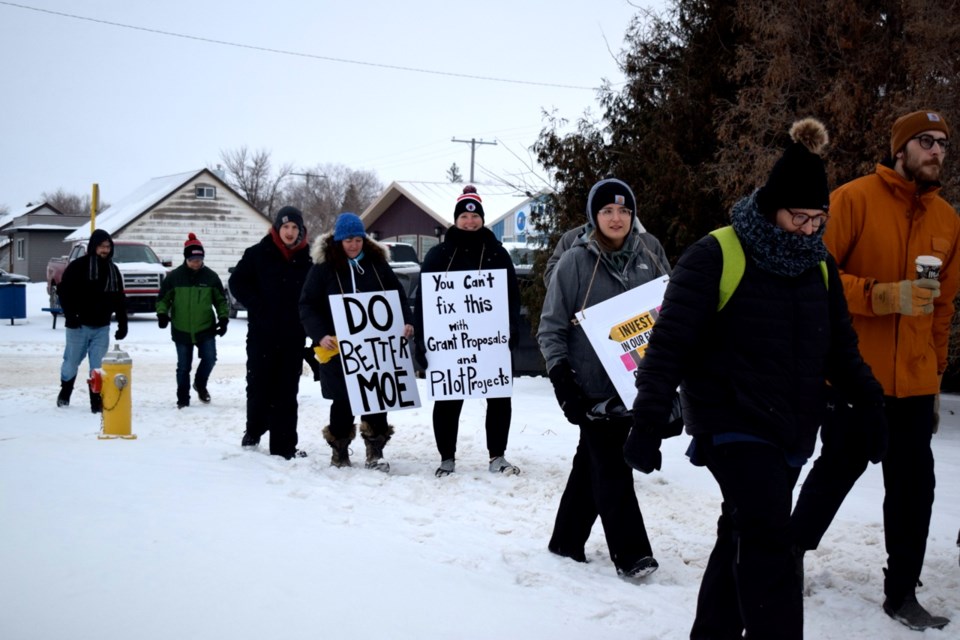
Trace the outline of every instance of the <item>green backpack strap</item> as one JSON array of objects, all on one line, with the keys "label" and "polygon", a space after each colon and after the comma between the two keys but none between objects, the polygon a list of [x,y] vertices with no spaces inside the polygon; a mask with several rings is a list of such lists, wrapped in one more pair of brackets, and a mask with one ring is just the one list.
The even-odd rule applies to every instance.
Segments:
[{"label": "green backpack strap", "polygon": [[739,284],[745,270],[745,254],[733,227],[729,225],[709,232],[719,242],[723,258],[722,269],[719,286],[719,298],[717,310],[722,310],[727,303]]},{"label": "green backpack strap", "polygon": [[[732,226],[729,225],[709,232],[717,239],[721,248],[723,263],[719,286],[719,297],[717,311],[722,310],[732,296],[739,284],[745,271],[746,260],[742,246]],[[825,287],[829,288],[829,280],[827,264],[825,261],[820,261],[820,268],[824,281]]]}]

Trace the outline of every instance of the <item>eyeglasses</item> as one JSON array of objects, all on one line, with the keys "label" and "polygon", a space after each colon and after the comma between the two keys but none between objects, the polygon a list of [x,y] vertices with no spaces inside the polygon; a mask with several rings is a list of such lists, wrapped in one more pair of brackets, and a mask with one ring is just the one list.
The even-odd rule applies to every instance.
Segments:
[{"label": "eyeglasses", "polygon": [[810,222],[814,230],[818,229],[826,223],[829,218],[829,214],[825,212],[820,214],[810,215],[805,213],[795,212],[787,207],[786,210],[792,215],[792,223],[799,228]]},{"label": "eyeglasses", "polygon": [[949,147],[949,142],[948,138],[935,138],[928,134],[922,134],[911,139],[917,140],[922,149],[926,150],[930,150],[936,142],[942,151],[946,151]]}]

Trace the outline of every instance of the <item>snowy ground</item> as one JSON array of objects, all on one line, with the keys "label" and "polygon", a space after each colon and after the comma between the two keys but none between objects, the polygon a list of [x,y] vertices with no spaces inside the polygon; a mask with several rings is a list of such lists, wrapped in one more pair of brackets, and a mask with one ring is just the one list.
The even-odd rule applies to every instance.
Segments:
[{"label": "snowy ground", "polygon": [[[397,433],[386,450],[394,471],[389,476],[359,468],[334,470],[320,432],[330,407],[309,375],[301,378],[299,438],[311,457],[289,462],[239,447],[244,423],[244,318],[231,322],[210,386],[213,403],[175,409],[175,348],[150,315],[133,316],[124,348],[133,356],[133,441],[98,441],[99,417],[91,414],[81,384],[69,409],[55,408],[64,329],[51,329],[42,283],[28,285],[28,319],[0,323],[0,638],[12,640],[53,639],[288,638],[545,638],[676,639],[688,637],[702,571],[713,543],[720,496],[708,472],[691,466],[682,456],[686,436],[664,443],[664,471],[636,478],[636,489],[661,569],[640,587],[617,579],[598,524],[588,545],[589,565],[555,558],[545,548],[576,443],[577,431],[563,420],[546,378],[518,378],[508,458],[524,470],[520,477],[495,477],[486,470],[481,401],[467,402],[460,432],[457,475],[439,480],[432,474],[438,462],[430,422],[430,407],[392,414]],[[821,639],[920,638],[882,613],[882,482],[878,467],[871,467],[855,488],[819,550],[806,555],[806,637]],[[943,397],[943,427],[934,442],[939,484],[919,599],[934,613],[955,619],[944,631],[928,631],[924,637],[960,638],[960,571],[955,540],[960,522],[960,397]]]}]

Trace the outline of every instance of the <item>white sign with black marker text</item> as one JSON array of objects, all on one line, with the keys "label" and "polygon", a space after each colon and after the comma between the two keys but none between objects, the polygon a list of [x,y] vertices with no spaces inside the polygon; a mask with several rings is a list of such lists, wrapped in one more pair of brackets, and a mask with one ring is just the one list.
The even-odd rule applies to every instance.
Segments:
[{"label": "white sign with black marker text", "polygon": [[412,360],[413,343],[403,336],[404,320],[398,292],[391,290],[379,292],[330,295],[330,304],[352,411],[357,415],[416,408],[421,406]]},{"label": "white sign with black marker text", "polygon": [[426,354],[428,365],[426,373],[428,397],[432,400],[502,397],[512,396],[512,371],[509,344],[510,333],[507,273],[506,269],[421,274],[421,291]]}]

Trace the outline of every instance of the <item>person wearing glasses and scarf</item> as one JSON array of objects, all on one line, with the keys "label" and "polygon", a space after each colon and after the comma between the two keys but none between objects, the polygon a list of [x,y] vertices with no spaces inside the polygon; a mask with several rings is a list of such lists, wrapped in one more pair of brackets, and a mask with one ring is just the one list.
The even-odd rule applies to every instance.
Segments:
[{"label": "person wearing glasses and scarf", "polygon": [[[333,233],[327,232],[312,242],[311,256],[314,263],[307,275],[299,303],[301,321],[306,332],[313,342],[328,353],[336,351],[337,345],[329,295],[397,290],[404,316],[404,336],[410,338],[413,334],[412,320],[404,289],[389,265],[386,249],[367,235],[361,220],[355,213],[345,212],[338,215]],[[340,356],[335,355],[319,366],[323,398],[332,400],[329,425],[323,429],[323,436],[332,449],[331,465],[337,467],[351,466],[348,447],[357,434]],[[395,430],[387,422],[386,412],[361,415],[360,431],[366,447],[366,468],[387,472],[391,466],[383,458],[383,449]]]},{"label": "person wearing glasses and scarf", "polygon": [[[456,203],[454,213],[454,226],[446,230],[443,242],[433,247],[424,258],[421,268],[421,278],[425,278],[427,273],[503,269],[507,271],[509,329],[509,346],[512,351],[519,341],[520,295],[513,262],[508,252],[484,224],[484,212],[481,198],[473,185],[466,185]],[[511,420],[512,406],[510,397],[492,397],[487,399],[485,426],[490,472],[514,476],[521,470],[505,458]],[[435,473],[438,478],[455,473],[455,454],[463,399],[435,401],[433,412],[433,428],[441,462]],[[421,366],[427,367],[426,346],[424,342],[422,296],[416,299],[417,344],[416,355]]]},{"label": "person wearing glasses and scarf", "polygon": [[858,350],[838,269],[822,241],[828,224],[829,190],[821,153],[828,141],[825,126],[810,117],[792,124],[792,141],[775,164],[763,187],[734,204],[731,214],[733,238],[743,251],[738,261],[742,279],[721,306],[721,275],[734,257],[731,244],[720,245],[726,228],[696,241],[679,259],[666,290],[663,305],[638,373],[633,426],[624,451],[631,466],[647,474],[660,467],[660,438],[673,435],[666,430],[674,391],[680,384],[685,428],[693,438],[688,454],[693,465],[708,467],[723,494],[716,541],[702,580],[690,639],[755,637],[795,640],[803,637],[802,578],[798,570],[791,526],[792,492],[803,464],[812,455],[827,401],[827,382],[861,410],[869,429],[860,445],[876,463],[884,454],[885,432],[882,390]]},{"label": "person wearing glasses and scarf", "polygon": [[617,392],[583,329],[572,323],[576,313],[671,272],[668,261],[660,242],[649,233],[641,233],[636,224],[636,198],[628,185],[614,177],[598,181],[589,192],[586,209],[589,226],[560,257],[546,292],[538,333],[538,341],[563,414],[570,423],[579,426],[580,437],[569,478],[561,498],[548,551],[579,562],[587,562],[585,545],[598,515],[601,521],[611,559],[619,576],[636,582],[658,569],[635,493],[632,471],[624,461],[623,448],[631,423],[628,411],[618,399]]},{"label": "person wearing glasses and scarf", "polygon": [[[882,466],[885,490],[883,509],[887,565],[884,571],[884,613],[912,629],[943,628],[950,620],[931,614],[918,603],[915,592],[920,580],[934,498],[935,478],[931,437],[937,431],[940,384],[946,367],[954,300],[960,286],[960,219],[952,206],[940,196],[940,175],[950,142],[948,124],[941,114],[924,109],[897,118],[891,130],[890,155],[872,173],[844,185],[830,194],[831,222],[823,240],[840,268],[842,283],[863,356],[882,384],[886,398],[886,416],[890,426],[890,448]],[[841,404],[833,417],[823,425],[823,449],[804,484],[797,503],[798,544],[802,550],[815,550],[848,492],[868,465],[862,451],[858,451],[849,413]],[[915,262],[920,255],[936,257],[943,263],[938,278],[919,278]]]}]

